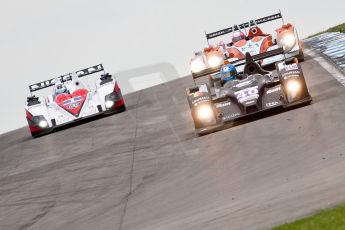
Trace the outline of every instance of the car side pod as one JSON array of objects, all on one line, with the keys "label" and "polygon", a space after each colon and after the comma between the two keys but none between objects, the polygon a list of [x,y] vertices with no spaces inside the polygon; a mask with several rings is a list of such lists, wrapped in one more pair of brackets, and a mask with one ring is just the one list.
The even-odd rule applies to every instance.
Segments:
[{"label": "car side pod", "polygon": [[[122,95],[121,90],[119,87],[117,82],[115,82],[114,89],[115,90],[111,93],[105,96],[105,107],[106,111],[103,113],[106,115],[108,115],[125,111],[126,109],[125,102]],[[108,81],[105,79],[101,80],[104,81]]]},{"label": "car side pod", "polygon": [[53,127],[51,126],[53,125],[47,116],[47,112],[45,107],[39,99],[38,97],[33,96],[27,98],[27,106],[33,110],[35,111],[39,111],[41,115],[37,115],[35,116],[31,114],[28,110],[25,110],[26,114],[26,118],[28,123],[29,129],[32,136],[34,138],[47,134],[51,132]]},{"label": "car side pod", "polygon": [[308,89],[302,69],[301,65],[299,63],[297,58],[295,58],[294,63],[290,64],[286,64],[285,62],[276,63],[276,67],[278,72],[278,76],[281,83],[284,94],[284,98],[287,104],[292,104],[302,100],[310,98],[311,102],[311,97]]},{"label": "car side pod", "polygon": [[203,127],[215,125],[217,123],[217,119],[216,110],[212,101],[212,97],[209,86],[205,83],[206,84],[197,85],[186,89],[187,97],[191,110],[191,113],[194,121],[195,129],[197,130]]}]

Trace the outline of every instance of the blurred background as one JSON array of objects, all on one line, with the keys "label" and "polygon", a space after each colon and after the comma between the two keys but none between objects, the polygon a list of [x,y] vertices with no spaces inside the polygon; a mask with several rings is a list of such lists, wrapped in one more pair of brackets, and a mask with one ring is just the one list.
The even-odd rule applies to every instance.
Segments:
[{"label": "blurred background", "polygon": [[[28,1],[7,0],[1,1],[0,16],[0,27],[1,31],[0,42],[1,87],[0,96],[1,116],[0,133],[26,125],[24,102],[29,94],[28,85],[97,64],[102,63],[108,72],[115,73],[124,92],[127,93],[184,76],[189,75],[189,60],[195,51],[200,50],[207,45],[204,32],[211,32],[240,23],[276,13],[281,10],[286,22],[291,22],[296,26],[302,38],[345,21],[345,2],[340,0],[318,1],[299,1],[295,0],[285,1],[267,0],[263,1],[245,0],[236,1],[228,0],[208,1],[204,0],[194,1],[176,0],[172,1],[144,0],[121,1],[113,0],[64,0],[56,1],[34,0]],[[265,32],[271,32],[280,25],[281,20],[264,26]]]}]

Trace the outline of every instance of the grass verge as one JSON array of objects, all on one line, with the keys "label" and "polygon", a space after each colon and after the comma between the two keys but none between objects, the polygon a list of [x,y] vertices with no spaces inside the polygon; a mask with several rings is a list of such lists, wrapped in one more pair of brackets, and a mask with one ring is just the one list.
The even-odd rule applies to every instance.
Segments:
[{"label": "grass verge", "polygon": [[341,205],[334,208],[321,211],[314,215],[289,223],[278,226],[271,230],[345,230],[345,205]]},{"label": "grass verge", "polygon": [[315,34],[308,37],[306,38],[310,38],[324,33],[329,32],[338,32],[345,33],[345,23],[342,23],[342,24],[332,27],[326,30]]}]

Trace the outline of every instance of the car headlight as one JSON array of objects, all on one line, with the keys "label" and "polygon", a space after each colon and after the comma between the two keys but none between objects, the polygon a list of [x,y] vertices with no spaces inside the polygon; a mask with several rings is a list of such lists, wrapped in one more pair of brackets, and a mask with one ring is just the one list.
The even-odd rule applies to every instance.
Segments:
[{"label": "car headlight", "polygon": [[222,65],[224,62],[224,58],[220,56],[214,55],[213,55],[208,58],[208,62],[209,66],[213,68],[214,67],[216,67]]},{"label": "car headlight", "polygon": [[284,51],[288,52],[289,51],[294,47],[296,43],[296,39],[294,35],[295,34],[289,33],[286,34],[281,38],[280,43],[280,48],[281,46],[284,50]]},{"label": "car headlight", "polygon": [[301,86],[299,82],[295,80],[290,80],[289,82],[288,80],[287,87],[288,92],[295,93],[299,92],[301,88]]},{"label": "car headlight", "polygon": [[109,100],[105,102],[105,105],[106,109],[109,109],[113,107],[114,103],[114,101]]},{"label": "car headlight", "polygon": [[198,58],[191,61],[191,70],[193,73],[197,73],[202,71],[202,70],[206,69],[206,66],[202,58]]},{"label": "car headlight", "polygon": [[197,116],[199,120],[203,122],[208,123],[214,120],[214,113],[212,107],[209,105],[202,105],[197,108]]},{"label": "car headlight", "polygon": [[44,117],[43,115],[37,115],[39,116],[34,116],[32,117],[32,121],[34,125],[39,127],[40,128],[45,129],[43,128],[48,128],[49,125],[47,121]]},{"label": "car headlight", "polygon": [[41,120],[40,122],[39,120],[38,126],[41,128],[47,128],[48,126],[48,122],[45,120]]},{"label": "car headlight", "polygon": [[110,109],[114,106],[115,102],[119,100],[119,99],[116,93],[114,92],[111,93],[105,96],[105,107],[106,109]]},{"label": "car headlight", "polygon": [[288,96],[288,100],[291,101],[295,99],[299,94],[301,90],[301,86],[300,82],[299,82],[296,80],[289,80],[287,83],[286,87]]}]

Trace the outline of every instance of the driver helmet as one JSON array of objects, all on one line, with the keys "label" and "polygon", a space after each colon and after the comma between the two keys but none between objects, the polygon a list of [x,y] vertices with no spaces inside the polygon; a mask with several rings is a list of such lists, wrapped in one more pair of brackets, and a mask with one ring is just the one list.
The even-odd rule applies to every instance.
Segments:
[{"label": "driver helmet", "polygon": [[67,92],[67,89],[65,85],[61,83],[60,83],[56,85],[55,90],[55,94],[57,95],[62,94]]},{"label": "driver helmet", "polygon": [[222,82],[223,80],[224,84],[228,81],[236,79],[236,78],[238,75],[238,73],[234,65],[230,64],[227,64],[222,66],[220,71]]},{"label": "driver helmet", "polygon": [[235,31],[237,32],[234,32],[232,38],[232,42],[235,43],[241,40],[244,40],[246,37],[244,33],[239,31]]}]

